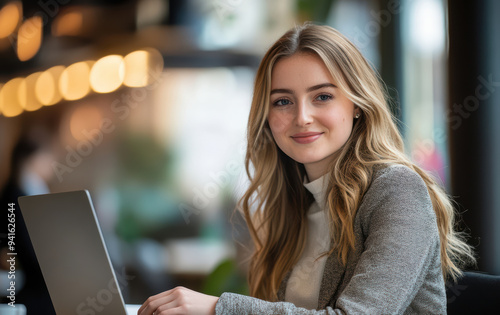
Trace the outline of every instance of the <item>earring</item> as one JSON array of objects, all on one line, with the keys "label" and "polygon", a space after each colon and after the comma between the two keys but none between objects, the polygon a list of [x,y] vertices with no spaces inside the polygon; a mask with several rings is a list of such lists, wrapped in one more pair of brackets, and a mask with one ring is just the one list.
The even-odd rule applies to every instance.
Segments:
[{"label": "earring", "polygon": [[360,114],[358,112],[355,117],[357,120],[360,116]]}]

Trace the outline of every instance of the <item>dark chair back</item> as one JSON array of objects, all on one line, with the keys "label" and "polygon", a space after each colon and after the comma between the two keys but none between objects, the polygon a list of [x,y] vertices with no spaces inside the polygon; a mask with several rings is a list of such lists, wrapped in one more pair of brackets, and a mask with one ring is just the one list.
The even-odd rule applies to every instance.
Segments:
[{"label": "dark chair back", "polygon": [[500,276],[496,276],[478,272],[465,272],[462,278],[458,279],[457,283],[449,281],[446,285],[447,301],[448,315],[467,314],[483,314],[481,315],[491,314],[500,315]]}]

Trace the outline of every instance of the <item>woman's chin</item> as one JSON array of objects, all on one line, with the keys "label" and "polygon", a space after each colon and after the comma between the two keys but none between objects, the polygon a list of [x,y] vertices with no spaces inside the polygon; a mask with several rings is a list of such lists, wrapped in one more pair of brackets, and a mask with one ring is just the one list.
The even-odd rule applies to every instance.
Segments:
[{"label": "woman's chin", "polygon": [[298,157],[295,159],[293,159],[297,162],[305,165],[310,164],[315,164],[324,160],[326,158],[324,157],[313,157],[307,156],[309,157]]}]

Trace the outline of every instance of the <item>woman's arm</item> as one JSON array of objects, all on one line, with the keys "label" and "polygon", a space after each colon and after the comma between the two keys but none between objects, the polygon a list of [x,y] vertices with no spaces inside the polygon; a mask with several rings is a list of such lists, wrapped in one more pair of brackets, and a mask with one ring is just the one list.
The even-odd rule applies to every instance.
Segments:
[{"label": "woman's arm", "polygon": [[232,315],[255,314],[269,315],[273,314],[288,314],[293,315],[297,314],[302,315],[325,315],[340,314],[335,312],[329,307],[325,310],[315,311],[317,310],[309,310],[297,307],[293,304],[288,302],[270,302],[247,296],[231,293],[223,293],[219,299],[216,306],[216,315]]}]

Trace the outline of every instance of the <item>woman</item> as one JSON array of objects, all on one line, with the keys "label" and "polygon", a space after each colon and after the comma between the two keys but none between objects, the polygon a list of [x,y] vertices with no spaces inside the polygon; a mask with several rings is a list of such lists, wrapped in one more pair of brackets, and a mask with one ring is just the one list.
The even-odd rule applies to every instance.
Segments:
[{"label": "woman", "polygon": [[250,185],[240,204],[250,230],[255,247],[249,270],[250,297],[225,292],[220,298],[200,294],[184,288],[176,288],[150,298],[140,309],[139,314],[326,314],[409,314],[413,313],[446,314],[445,279],[459,277],[461,264],[474,262],[473,251],[454,230],[454,211],[448,197],[433,179],[404,155],[402,139],[392,119],[381,80],[353,44],[331,27],[306,24],[286,32],[267,52],[258,69],[248,127],[248,141],[246,164]]}]

